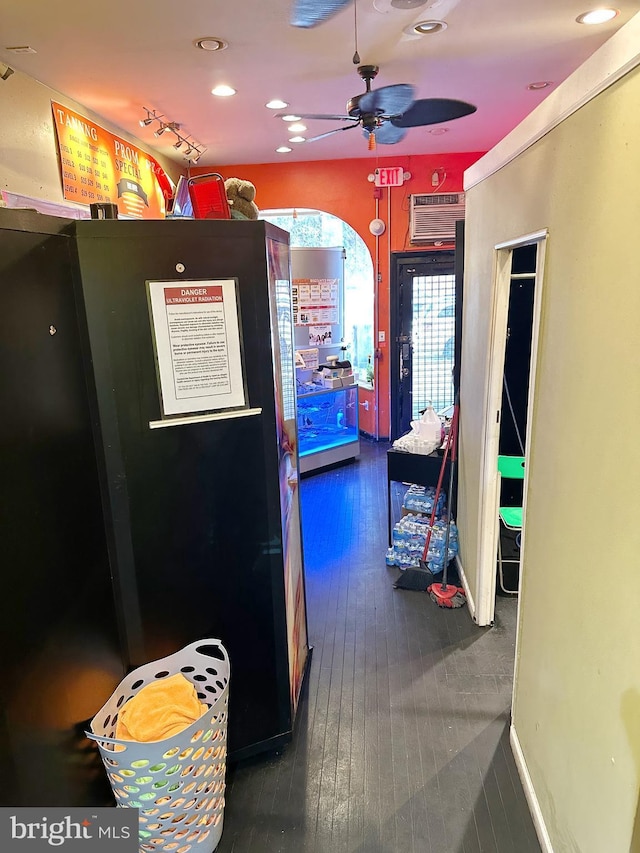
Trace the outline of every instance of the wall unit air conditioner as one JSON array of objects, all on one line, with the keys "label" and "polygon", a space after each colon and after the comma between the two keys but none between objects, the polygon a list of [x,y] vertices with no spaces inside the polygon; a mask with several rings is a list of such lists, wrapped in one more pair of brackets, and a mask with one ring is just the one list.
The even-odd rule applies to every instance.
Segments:
[{"label": "wall unit air conditioner", "polygon": [[410,243],[424,243],[444,241],[451,242],[455,240],[455,222],[464,219],[464,192],[454,193],[416,194],[410,196]]}]

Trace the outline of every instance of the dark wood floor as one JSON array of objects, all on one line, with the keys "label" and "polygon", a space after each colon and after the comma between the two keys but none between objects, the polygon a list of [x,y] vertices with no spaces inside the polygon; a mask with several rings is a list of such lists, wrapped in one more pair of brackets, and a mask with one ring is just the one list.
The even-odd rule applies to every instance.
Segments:
[{"label": "dark wood floor", "polygon": [[540,850],[509,745],[508,732],[514,650],[516,600],[498,598],[496,626],[485,630],[473,624],[466,609],[442,610],[425,593],[392,589],[399,570],[386,567],[386,446],[366,442],[359,462],[306,478],[301,484],[310,638],[314,652],[292,743],[280,754],[229,768],[224,832],[217,853],[467,853],[536,853]]}]

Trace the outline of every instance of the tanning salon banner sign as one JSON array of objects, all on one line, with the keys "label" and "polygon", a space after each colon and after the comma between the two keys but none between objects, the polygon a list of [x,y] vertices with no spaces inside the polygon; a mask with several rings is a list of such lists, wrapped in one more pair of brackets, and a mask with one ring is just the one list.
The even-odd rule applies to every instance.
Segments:
[{"label": "tanning salon banner sign", "polygon": [[151,156],[77,113],[53,101],[52,107],[57,137],[64,199],[86,205],[93,203],[117,203],[119,213],[124,216],[143,219],[159,219],[165,216],[165,200],[154,171],[160,167]]}]

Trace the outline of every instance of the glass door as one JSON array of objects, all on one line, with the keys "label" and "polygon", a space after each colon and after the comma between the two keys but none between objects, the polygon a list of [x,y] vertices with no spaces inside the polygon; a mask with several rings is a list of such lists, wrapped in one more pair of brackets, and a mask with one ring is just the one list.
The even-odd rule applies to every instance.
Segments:
[{"label": "glass door", "polygon": [[396,256],[391,298],[391,335],[392,339],[391,360],[391,430],[393,439],[409,431],[411,420],[416,419],[430,402],[437,413],[451,406],[454,399],[453,371],[456,348],[456,277],[453,251],[436,251],[427,253],[406,253]]}]

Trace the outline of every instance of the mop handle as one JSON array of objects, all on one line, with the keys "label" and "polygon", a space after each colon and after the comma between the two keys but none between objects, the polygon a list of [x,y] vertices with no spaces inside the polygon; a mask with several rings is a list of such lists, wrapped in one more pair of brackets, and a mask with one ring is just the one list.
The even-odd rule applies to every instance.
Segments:
[{"label": "mop handle", "polygon": [[450,467],[448,503],[448,513],[443,556],[443,575],[441,589],[447,590],[448,568],[448,555],[450,535],[452,495],[454,475],[454,467],[457,456],[457,431],[459,407],[457,403],[454,406],[454,411],[450,428],[450,434],[453,433]]},{"label": "mop handle", "polygon": [[[427,534],[422,556],[422,562],[427,563],[427,555],[431,537],[432,529],[435,519],[437,508],[438,499],[440,494],[443,479],[447,460],[452,442],[451,428],[445,446],[445,450],[435,493],[432,511],[429,522]],[[454,410],[454,418],[455,416],[455,408]]]}]

